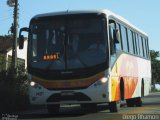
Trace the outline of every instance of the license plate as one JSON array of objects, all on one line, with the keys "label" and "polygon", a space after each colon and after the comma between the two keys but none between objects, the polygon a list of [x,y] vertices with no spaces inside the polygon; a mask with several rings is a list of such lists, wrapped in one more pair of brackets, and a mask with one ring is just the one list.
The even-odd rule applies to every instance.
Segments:
[{"label": "license plate", "polygon": [[74,92],[72,91],[63,91],[62,93],[61,91],[61,96],[69,96],[74,95]]}]

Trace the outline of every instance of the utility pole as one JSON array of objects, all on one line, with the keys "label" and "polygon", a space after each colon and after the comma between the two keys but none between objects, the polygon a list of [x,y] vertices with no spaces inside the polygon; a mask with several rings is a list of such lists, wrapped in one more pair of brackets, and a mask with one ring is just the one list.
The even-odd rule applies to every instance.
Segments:
[{"label": "utility pole", "polygon": [[13,71],[16,75],[17,67],[17,35],[18,27],[17,29],[18,25],[18,0],[14,0],[15,3],[14,8],[14,14],[13,12],[14,16],[14,20],[13,24],[14,30],[13,35],[13,39],[12,54],[12,60],[11,65],[13,66],[11,66],[13,70]]},{"label": "utility pole", "polygon": [[18,0],[7,0],[7,5],[8,3],[9,7],[14,7],[13,16],[14,20],[13,21],[13,27],[12,25],[13,30],[12,33],[13,31],[13,36],[12,51],[12,57],[11,66],[13,77],[16,77],[17,67],[17,39],[18,25]]}]

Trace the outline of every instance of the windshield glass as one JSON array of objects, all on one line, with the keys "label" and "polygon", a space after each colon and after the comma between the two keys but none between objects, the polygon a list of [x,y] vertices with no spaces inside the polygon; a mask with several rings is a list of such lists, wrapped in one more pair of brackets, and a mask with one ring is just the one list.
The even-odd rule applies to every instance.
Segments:
[{"label": "windshield glass", "polygon": [[87,68],[91,67],[96,66],[105,62],[107,57],[106,56],[107,49],[106,41],[107,43],[106,36],[106,26],[105,22],[106,22],[105,18],[97,16],[71,15],[72,16],[67,15],[69,16],[57,16],[39,20],[35,20],[31,23],[30,27],[31,31],[30,40],[30,45],[29,49],[30,57],[28,57],[32,59],[29,60],[32,67],[36,68],[54,70],[64,70],[69,69],[67,70],[76,69]]}]

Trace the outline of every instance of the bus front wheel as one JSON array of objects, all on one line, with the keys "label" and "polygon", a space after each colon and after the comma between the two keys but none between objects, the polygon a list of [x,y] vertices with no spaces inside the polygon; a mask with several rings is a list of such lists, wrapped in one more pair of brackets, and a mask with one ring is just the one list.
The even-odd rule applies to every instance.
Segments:
[{"label": "bus front wheel", "polygon": [[114,102],[109,102],[109,108],[110,112],[118,112],[120,108],[120,102],[112,101]]}]

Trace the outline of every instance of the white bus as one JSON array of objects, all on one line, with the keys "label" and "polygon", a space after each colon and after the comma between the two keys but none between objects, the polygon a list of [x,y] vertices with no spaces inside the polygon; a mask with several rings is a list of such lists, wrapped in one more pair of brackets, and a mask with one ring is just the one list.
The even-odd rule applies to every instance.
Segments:
[{"label": "white bus", "polygon": [[123,18],[107,10],[96,10],[94,11],[70,11],[51,13],[37,15],[31,19],[29,28],[21,28],[19,33],[20,41],[20,48],[23,49],[23,37],[22,32],[25,31],[29,32],[28,39],[28,51],[27,66],[29,75],[28,80],[30,81],[29,94],[31,104],[46,105],[49,113],[58,113],[61,104],[80,104],[82,108],[90,108],[94,109],[98,104],[105,103],[109,103],[109,110],[112,112],[117,112],[120,101],[126,100],[127,106],[142,106],[141,97],[149,95],[151,80],[151,65],[148,38],[147,34],[137,28]]}]

